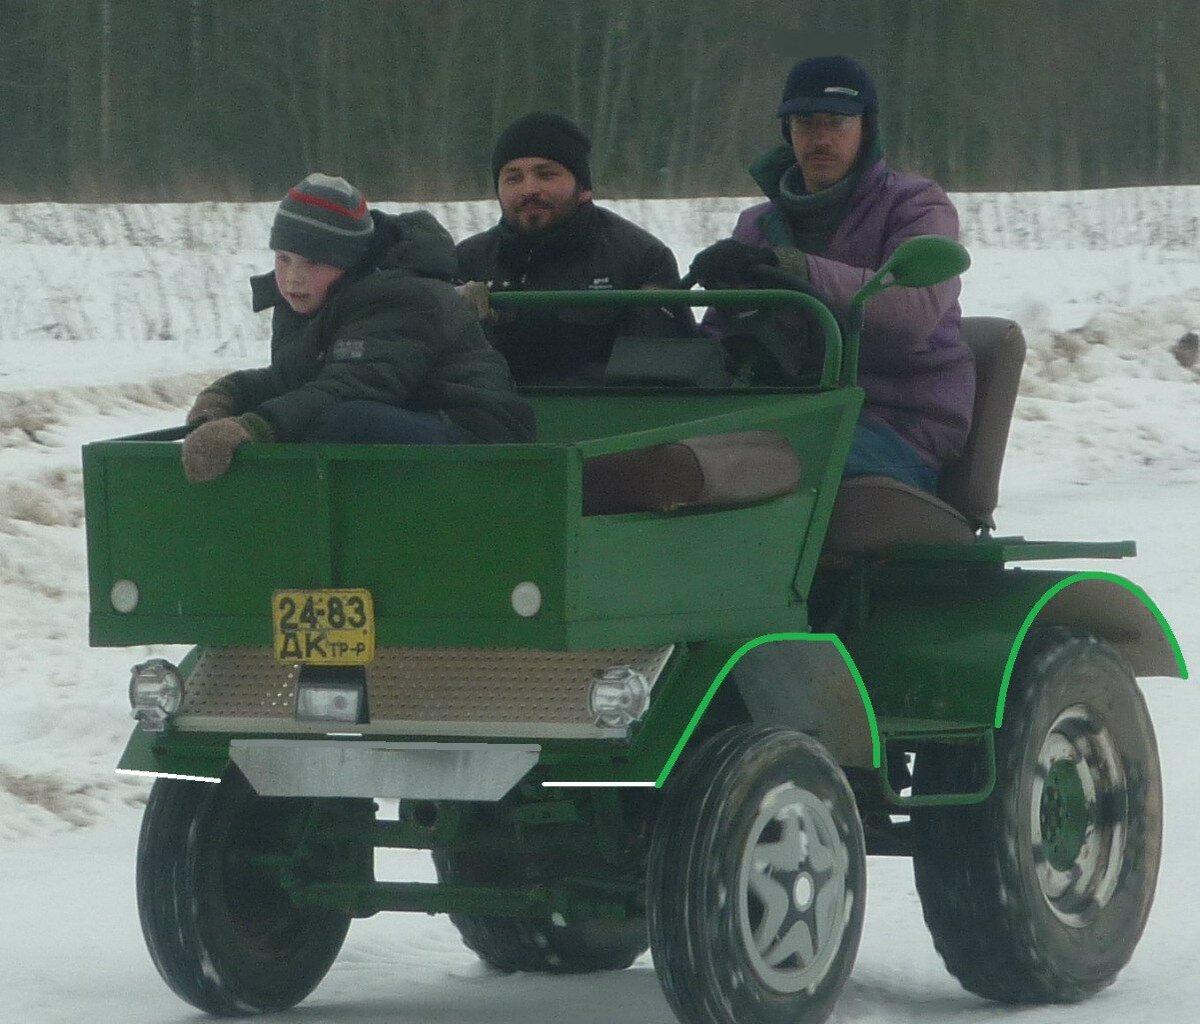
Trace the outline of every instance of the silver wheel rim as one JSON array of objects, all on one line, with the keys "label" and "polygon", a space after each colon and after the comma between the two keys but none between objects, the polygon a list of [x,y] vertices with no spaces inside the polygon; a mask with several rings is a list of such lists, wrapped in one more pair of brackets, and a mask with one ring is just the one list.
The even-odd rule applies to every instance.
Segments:
[{"label": "silver wheel rim", "polygon": [[749,963],[762,982],[777,993],[792,993],[814,989],[827,975],[835,961],[854,906],[855,895],[848,884],[849,853],[836,826],[831,805],[789,781],[766,794],[746,838],[738,880],[738,924]]},{"label": "silver wheel rim", "polygon": [[[1114,896],[1124,862],[1128,830],[1127,782],[1117,746],[1109,729],[1085,705],[1074,705],[1058,715],[1043,741],[1035,766],[1030,812],[1035,869],[1043,897],[1054,915],[1068,927],[1085,928]],[[1072,790],[1082,794],[1084,821],[1078,848],[1069,865],[1054,864],[1047,851],[1053,840],[1047,820],[1048,805],[1053,808],[1055,793],[1048,792],[1053,774],[1066,772]]]}]

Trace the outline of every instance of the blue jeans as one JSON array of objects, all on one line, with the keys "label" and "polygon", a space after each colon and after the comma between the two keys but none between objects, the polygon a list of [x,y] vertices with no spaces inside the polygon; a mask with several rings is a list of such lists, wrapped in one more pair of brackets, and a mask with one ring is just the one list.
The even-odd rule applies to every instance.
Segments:
[{"label": "blue jeans", "polygon": [[856,426],[843,478],[868,475],[884,475],[929,493],[937,493],[938,473],[924,462],[915,450],[891,427],[877,420],[863,417]]},{"label": "blue jeans", "polygon": [[333,443],[398,444],[452,444],[467,443],[469,438],[463,430],[438,413],[418,412],[371,400],[346,400],[338,403],[311,423],[302,436],[301,441]]}]

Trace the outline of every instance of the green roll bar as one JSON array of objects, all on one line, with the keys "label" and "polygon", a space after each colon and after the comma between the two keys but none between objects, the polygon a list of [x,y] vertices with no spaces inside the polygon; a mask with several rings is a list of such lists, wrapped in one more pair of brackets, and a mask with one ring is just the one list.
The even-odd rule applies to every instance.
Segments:
[{"label": "green roll bar", "polygon": [[[825,347],[820,380],[821,388],[849,387],[857,383],[858,353],[866,303],[877,294],[891,287],[928,287],[962,274],[970,265],[969,253],[956,241],[941,236],[925,235],[912,237],[898,246],[879,270],[854,295],[847,310],[845,335],[828,305],[806,291],[783,288],[714,289],[710,290],[662,289],[588,291],[495,292],[489,297],[496,309],[576,306],[583,307],[687,306],[726,309],[755,309],[763,307],[789,307],[813,314],[823,330]],[[781,279],[778,268],[766,268],[773,271],[766,280]],[[796,281],[796,288],[808,288],[807,282]]]}]

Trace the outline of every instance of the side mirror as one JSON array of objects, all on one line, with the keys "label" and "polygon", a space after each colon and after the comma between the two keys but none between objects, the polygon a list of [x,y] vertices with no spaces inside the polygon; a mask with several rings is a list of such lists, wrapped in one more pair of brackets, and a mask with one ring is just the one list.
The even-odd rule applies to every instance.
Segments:
[{"label": "side mirror", "polygon": [[890,287],[926,287],[940,283],[961,274],[970,267],[970,258],[965,248],[954,240],[938,235],[924,235],[908,239],[895,250],[883,266],[853,297],[852,304],[859,307],[876,294]]},{"label": "side mirror", "polygon": [[893,286],[912,287],[926,287],[941,283],[962,273],[970,267],[970,258],[965,248],[957,242],[944,236],[924,235],[908,239],[897,248],[883,266],[853,297],[847,317],[848,325],[843,356],[842,380],[852,382],[857,381],[859,338],[863,327],[865,303],[875,295]]}]

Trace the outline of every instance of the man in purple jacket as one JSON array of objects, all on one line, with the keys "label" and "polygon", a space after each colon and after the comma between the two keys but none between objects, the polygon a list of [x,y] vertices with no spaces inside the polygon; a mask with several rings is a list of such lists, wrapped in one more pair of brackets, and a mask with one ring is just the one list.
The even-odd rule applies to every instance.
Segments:
[{"label": "man in purple jacket", "polygon": [[[696,254],[689,274],[707,287],[751,285],[757,265],[779,266],[808,283],[837,311],[847,311],[852,296],[904,240],[921,234],[958,237],[958,216],[944,190],[932,181],[891,170],[883,160],[875,86],[868,72],[852,58],[837,56],[802,60],[791,69],[778,110],[785,143],[754,162],[749,171],[769,200],[742,212],[731,236]],[[959,336],[958,278],[929,288],[894,288],[871,300],[861,341],[859,382],[867,394],[844,476],[882,474],[933,492],[942,466],[960,454],[970,425],[975,383],[973,356]],[[806,331],[797,327],[794,344],[802,345]]]}]

